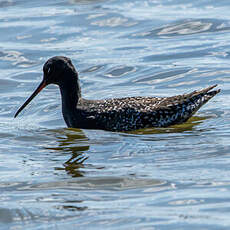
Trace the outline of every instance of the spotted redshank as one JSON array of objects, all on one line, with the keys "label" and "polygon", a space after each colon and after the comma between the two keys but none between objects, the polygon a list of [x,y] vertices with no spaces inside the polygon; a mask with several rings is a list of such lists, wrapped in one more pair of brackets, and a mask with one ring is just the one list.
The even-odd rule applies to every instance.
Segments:
[{"label": "spotted redshank", "polygon": [[186,94],[169,97],[133,97],[117,98],[101,100],[88,100],[81,97],[81,92],[78,75],[77,71],[69,58],[62,56],[56,56],[51,58],[44,64],[43,68],[44,76],[42,81],[35,91],[19,109],[16,113],[15,117],[19,114],[34,97],[46,86],[50,84],[55,84],[59,86],[62,100],[62,111],[64,119],[68,127],[87,129],[100,129],[112,131],[128,131],[152,127],[167,127],[173,125],[182,123],[188,120],[197,110],[214,96],[221,91],[219,90],[211,90],[218,85],[211,86],[203,89]]}]

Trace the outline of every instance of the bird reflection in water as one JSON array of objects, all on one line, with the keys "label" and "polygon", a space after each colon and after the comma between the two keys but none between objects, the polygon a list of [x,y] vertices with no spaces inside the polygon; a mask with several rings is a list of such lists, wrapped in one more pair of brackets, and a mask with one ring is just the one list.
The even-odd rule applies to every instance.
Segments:
[{"label": "bird reflection in water", "polygon": [[[86,164],[87,156],[85,156],[85,152],[89,150],[89,144],[88,139],[85,135],[82,130],[78,129],[68,128],[69,129],[54,130],[55,134],[57,138],[58,146],[56,147],[47,147],[45,148],[61,152],[63,154],[70,153],[71,157],[64,164],[63,162],[63,167],[55,167],[55,170],[64,170],[73,177],[84,177],[84,171],[80,169],[85,168]],[[202,123],[209,116],[202,116],[198,117],[194,116],[184,123],[179,125],[175,125],[167,128],[159,128],[145,129],[134,131],[128,132],[124,132],[127,133],[141,135],[166,134],[164,133],[180,133],[193,131],[194,127]]]},{"label": "bird reflection in water", "polygon": [[186,132],[193,131],[196,126],[200,124],[205,120],[211,117],[209,116],[194,116],[189,119],[189,120],[182,124],[170,126],[165,128],[149,128],[132,131],[128,132],[128,133],[140,135],[156,134],[173,133],[181,133]]},{"label": "bird reflection in water", "polygon": [[63,163],[63,167],[55,167],[55,170],[64,170],[70,175],[73,177],[80,177],[84,176],[84,172],[80,170],[80,169],[84,168],[84,164],[85,162],[88,158],[89,157],[85,156],[85,151],[89,151],[89,146],[88,139],[81,130],[77,129],[72,129],[68,128],[70,129],[66,129],[56,130],[54,131],[57,138],[58,146],[54,147],[46,147],[46,149],[48,149],[58,151],[64,153],[62,154],[70,153],[71,155],[70,159]]}]

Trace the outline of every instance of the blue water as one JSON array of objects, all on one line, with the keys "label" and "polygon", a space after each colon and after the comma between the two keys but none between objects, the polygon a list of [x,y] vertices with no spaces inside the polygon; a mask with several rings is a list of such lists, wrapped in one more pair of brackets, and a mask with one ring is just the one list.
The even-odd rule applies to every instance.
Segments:
[{"label": "blue water", "polygon": [[[140,1],[124,0],[98,1],[56,0],[44,1],[6,0],[0,2],[0,170],[0,229],[164,229],[229,229],[230,195],[230,109],[229,105],[230,95],[230,30],[229,1],[187,1],[174,0]],[[60,96],[58,88],[52,85],[43,90],[23,112],[15,120],[13,117],[16,111],[42,80],[42,66],[49,57],[63,55],[71,58],[79,73],[82,93],[85,98],[98,99],[131,96],[170,96],[187,92],[215,84],[223,91],[205,105],[193,118],[184,124],[174,127],[159,129],[149,129],[128,133],[117,133],[98,130],[89,130],[67,129],[62,117]]]}]

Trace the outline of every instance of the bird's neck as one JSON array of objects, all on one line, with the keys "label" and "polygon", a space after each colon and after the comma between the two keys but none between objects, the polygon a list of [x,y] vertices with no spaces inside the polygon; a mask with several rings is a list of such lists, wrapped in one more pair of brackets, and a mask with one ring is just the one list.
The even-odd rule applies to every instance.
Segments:
[{"label": "bird's neck", "polygon": [[70,76],[60,85],[59,86],[61,94],[62,102],[62,112],[68,126],[70,126],[67,120],[75,114],[77,105],[78,102],[81,97],[81,91],[78,78],[77,73],[72,73],[72,76]]}]

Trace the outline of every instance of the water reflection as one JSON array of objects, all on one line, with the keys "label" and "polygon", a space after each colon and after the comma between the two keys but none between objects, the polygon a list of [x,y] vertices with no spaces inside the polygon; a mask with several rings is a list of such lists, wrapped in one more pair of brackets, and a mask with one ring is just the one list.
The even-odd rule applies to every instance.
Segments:
[{"label": "water reflection", "polygon": [[76,211],[84,211],[89,208],[85,206],[84,207],[80,207],[72,205],[60,205],[55,207],[59,210],[64,210],[73,211],[71,212]]},{"label": "water reflection", "polygon": [[[90,149],[90,142],[83,131],[78,129],[62,129],[58,130],[52,130],[52,136],[55,136],[56,141],[54,142],[57,144],[53,144],[45,148],[65,156],[67,153],[70,158],[61,164],[63,165],[54,167],[55,170],[60,171],[65,171],[67,175],[69,175],[74,178],[85,177],[85,173],[87,172],[87,168],[92,167],[91,165],[87,164],[87,160],[89,156],[86,155]],[[186,122],[182,124],[173,126],[166,128],[151,128],[139,130],[134,131],[125,133],[121,133],[120,136],[127,135],[131,136],[133,135],[142,135],[144,136],[149,134],[152,141],[153,135],[158,141],[162,137],[158,136],[156,138],[155,134],[182,133],[186,132],[189,133],[194,132],[195,127],[201,124],[204,120],[208,118],[207,116],[198,117],[194,116]],[[102,177],[96,182],[101,184]],[[89,178],[86,177],[87,184],[89,182]],[[112,182],[114,179],[109,178]],[[106,132],[106,135],[110,133]],[[118,178],[123,179],[124,178]]]},{"label": "water reflection", "polygon": [[84,172],[80,171],[80,169],[84,168],[84,164],[85,162],[88,158],[88,156],[85,156],[85,152],[89,150],[89,146],[88,139],[85,135],[82,130],[76,129],[66,129],[62,130],[56,130],[57,133],[55,134],[57,139],[58,146],[46,147],[46,149],[48,149],[58,151],[64,154],[68,153],[72,153],[70,159],[63,163],[63,167],[56,167],[55,170],[64,170],[70,175],[73,177],[82,177],[84,173]]},{"label": "water reflection", "polygon": [[74,153],[72,157],[67,161],[63,164],[64,168],[56,168],[56,170],[66,170],[67,174],[69,174],[73,177],[81,177],[83,176],[83,172],[80,172],[79,169],[84,168],[84,164],[83,164],[88,158],[89,157],[82,156],[78,153]]},{"label": "water reflection", "polygon": [[127,133],[143,135],[150,134],[157,134],[174,133],[178,133],[189,132],[193,131],[196,126],[202,123],[202,122],[211,117],[206,116],[202,116],[196,117],[198,116],[193,116],[186,122],[181,124],[175,125],[165,128],[151,128],[143,129],[129,132]]}]

